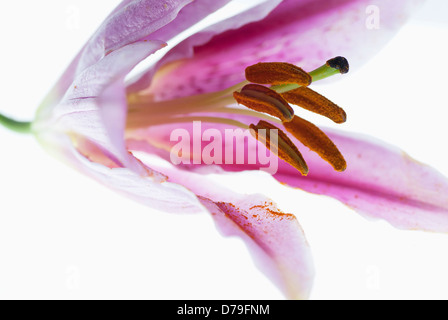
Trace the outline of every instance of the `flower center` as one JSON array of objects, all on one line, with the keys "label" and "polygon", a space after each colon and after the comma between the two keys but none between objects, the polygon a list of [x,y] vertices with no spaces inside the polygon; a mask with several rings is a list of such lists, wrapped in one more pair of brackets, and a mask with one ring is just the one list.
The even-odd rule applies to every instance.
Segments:
[{"label": "flower center", "polygon": [[[346,114],[344,110],[323,96],[308,87],[311,83],[339,74],[347,73],[349,69],[348,61],[341,56],[328,61],[325,65],[309,73],[294,65],[287,63],[260,63],[246,68],[246,81],[222,91],[185,97],[166,101],[155,101],[152,97],[142,93],[128,95],[128,109],[127,132],[131,132],[137,129],[145,128],[173,123],[183,123],[197,121],[225,124],[231,127],[237,127],[251,131],[252,135],[279,157],[294,167],[303,175],[309,174],[307,164],[297,147],[284,131],[288,133],[333,166],[336,171],[344,171],[347,166],[343,156],[328,136],[316,126],[294,114],[293,104],[326,117],[337,123],[342,123],[346,121]],[[234,119],[228,115],[239,115],[252,117],[258,120],[258,124],[249,125]],[[272,148],[270,142],[272,129],[276,132],[278,140],[277,148]],[[259,134],[260,130],[267,130],[268,134]],[[235,101],[240,105],[235,107]],[[211,112],[217,116],[210,116]]]}]

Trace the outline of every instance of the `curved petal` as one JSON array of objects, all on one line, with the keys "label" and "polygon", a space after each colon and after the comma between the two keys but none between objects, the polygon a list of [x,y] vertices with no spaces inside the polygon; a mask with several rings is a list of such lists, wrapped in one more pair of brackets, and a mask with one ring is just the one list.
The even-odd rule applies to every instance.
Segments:
[{"label": "curved petal", "polygon": [[[162,41],[140,41],[124,47],[113,52],[106,56],[97,63],[85,70],[77,76],[73,84],[67,91],[61,102],[55,107],[44,114],[40,113],[33,125],[37,136],[42,136],[42,132],[48,130],[52,131],[56,134],[67,134],[73,136],[83,136],[94,142],[115,156],[121,164],[141,174],[148,173],[127,151],[124,141],[124,131],[126,122],[127,106],[124,84],[124,77],[142,60],[165,45]],[[44,138],[39,140],[43,142]]]},{"label": "curved petal", "polygon": [[375,139],[333,131],[326,132],[340,149],[347,161],[348,167],[347,171],[343,173],[335,172],[313,154],[309,155],[310,169],[310,174],[307,179],[298,178],[287,165],[283,164],[275,178],[281,182],[314,193],[328,195],[339,200],[360,213],[370,218],[383,219],[387,221],[397,228],[412,230],[421,230],[448,233],[448,179],[435,169],[417,161],[404,152],[397,148]]},{"label": "curved petal", "polygon": [[[183,61],[163,71],[152,86],[151,93],[159,100],[169,99],[225,89],[244,80],[244,71],[246,67],[261,62],[283,61],[296,64],[308,71],[320,66],[333,57],[343,55],[350,61],[352,68],[357,69],[360,65],[379,51],[398,30],[420,0],[389,1],[385,0],[375,1],[375,7],[370,0],[285,0],[264,19],[218,35],[206,44],[194,49],[194,58]],[[179,50],[184,50],[184,44],[179,44]],[[373,23],[372,27],[368,23]]]},{"label": "curved petal", "polygon": [[[308,164],[310,172],[307,177],[302,177],[295,168],[279,159],[278,171],[273,175],[279,182],[317,194],[327,195],[339,200],[360,213],[370,218],[384,219],[397,228],[438,232],[448,232],[448,179],[434,169],[413,159],[402,151],[383,142],[365,136],[326,130],[326,132],[339,148],[347,161],[348,167],[345,172],[335,172],[331,166],[305,147],[292,137],[290,138],[299,148]],[[128,142],[129,148],[158,154],[169,161],[169,151],[175,143],[169,141],[172,130],[182,128],[188,131],[193,137],[192,124],[164,126],[135,133]],[[203,173],[216,172],[217,168],[228,171],[260,170],[266,166],[260,163],[239,165],[235,164],[226,164],[224,155],[220,166],[207,166],[203,163],[199,165],[185,164],[181,168]],[[220,130],[222,137],[226,137],[224,130],[230,126],[202,124],[203,132],[208,129]],[[245,144],[244,154],[256,152],[253,145]],[[223,150],[229,147],[223,138]],[[237,150],[233,144],[231,151],[235,154]]]},{"label": "curved petal", "polygon": [[[154,209],[172,213],[197,213],[203,211],[203,207],[195,195],[184,187],[178,184],[166,181],[167,177],[156,172],[151,169],[152,174],[143,176],[126,168],[118,166],[114,166],[108,167],[102,164],[90,160],[86,156],[95,156],[95,152],[90,144],[89,149],[83,148],[89,153],[85,155],[81,153],[73,146],[67,142],[63,144],[65,155],[65,161],[81,172],[93,178],[100,183],[113,190],[127,197],[144,205]],[[96,154],[101,158],[103,155],[102,150]],[[142,162],[141,166],[146,166]],[[93,160],[99,160],[98,158]]]},{"label": "curved petal", "polygon": [[[227,18],[191,35],[184,40],[169,51],[156,65],[145,72],[136,79],[130,80],[129,92],[134,92],[146,89],[150,86],[154,74],[159,68],[172,62],[194,57],[194,48],[205,44],[211,40],[214,36],[229,30],[234,30],[251,22],[261,20],[267,16],[273,9],[279,5],[283,0],[266,0],[254,6],[248,10]],[[191,5],[185,8],[180,14],[188,10]],[[211,1],[214,3],[217,1]]]},{"label": "curved petal", "polygon": [[216,203],[208,199],[202,198],[202,203],[211,213],[219,230],[226,236],[239,236],[244,240],[251,252],[257,265],[280,289],[289,299],[297,299],[304,300],[309,298],[314,280],[314,269],[310,249],[303,232],[294,215],[280,213],[272,203],[268,202],[262,198],[251,198],[242,203],[237,204],[221,202]]},{"label": "curved petal", "polygon": [[[81,72],[101,59],[107,54],[134,42],[139,41],[163,27],[175,19],[181,9],[192,1],[190,0],[169,0],[161,2],[154,0],[129,1],[125,6],[119,6],[120,10],[115,10],[103,23],[86,45],[83,50],[82,55],[77,67],[78,73]],[[164,39],[152,39],[157,40],[164,41]]]},{"label": "curved petal", "polygon": [[238,236],[244,241],[250,250],[258,268],[270,278],[289,299],[309,299],[314,279],[314,266],[310,248],[307,242],[303,231],[294,215],[282,213],[272,201],[261,195],[253,195],[245,196],[237,194],[211,183],[204,177],[197,174],[173,169],[159,169],[169,176],[169,181],[185,186],[197,195],[200,201],[211,214],[219,231],[226,236]]},{"label": "curved petal", "polygon": [[76,76],[102,59],[106,55],[113,51],[146,38],[151,35],[147,40],[154,40],[166,42],[179,33],[201,20],[209,14],[223,6],[231,0],[167,0],[162,2],[157,0],[126,0],[121,2],[113,12],[109,15],[90,39],[64,73],[56,85],[43,102],[40,111],[53,107],[72,84]]}]

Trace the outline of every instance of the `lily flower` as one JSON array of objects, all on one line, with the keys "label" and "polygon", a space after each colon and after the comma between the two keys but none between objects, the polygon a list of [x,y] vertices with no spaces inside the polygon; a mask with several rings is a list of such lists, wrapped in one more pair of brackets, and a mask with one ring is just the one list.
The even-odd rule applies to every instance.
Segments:
[{"label": "lily flower", "polygon": [[[348,62],[339,55],[347,56],[355,70],[388,42],[419,1],[375,1],[381,10],[381,30],[372,33],[366,26],[366,10],[370,1],[360,0],[272,0],[261,2],[250,9],[218,22],[187,37],[175,46],[170,43],[172,39],[227,4],[231,0],[124,0],[104,22],[83,48],[41,105],[32,123],[20,123],[1,115],[0,122],[17,131],[32,132],[47,150],[80,171],[109,187],[152,208],[175,213],[207,210],[213,217],[219,230],[225,235],[239,236],[247,243],[260,269],[290,298],[309,299],[314,277],[312,255],[303,230],[293,214],[283,213],[272,200],[262,195],[242,195],[215,185],[205,175],[209,172],[258,170],[263,166],[261,162],[211,165],[202,161],[195,163],[194,152],[182,155],[194,163],[177,166],[162,166],[144,161],[133,154],[138,151],[168,160],[175,144],[170,137],[175,129],[182,129],[194,136],[194,122],[201,121],[200,136],[209,130],[222,136],[228,128],[249,129],[258,145],[269,147],[272,140],[277,139],[278,144],[270,151],[281,159],[274,177],[283,184],[336,198],[362,214],[384,219],[399,228],[446,232],[448,228],[448,180],[433,169],[412,159],[398,149],[369,138],[319,128],[294,114],[293,105],[298,105],[340,123],[346,120],[345,111],[309,87],[316,81],[348,71]],[[129,78],[130,72],[141,62],[162,49],[169,50],[140,75]],[[221,150],[231,149],[231,156],[237,154],[239,145],[221,140]],[[244,154],[253,153],[253,149],[244,144]],[[200,145],[199,154],[203,153],[207,146]],[[266,135],[273,129],[278,135]]]}]

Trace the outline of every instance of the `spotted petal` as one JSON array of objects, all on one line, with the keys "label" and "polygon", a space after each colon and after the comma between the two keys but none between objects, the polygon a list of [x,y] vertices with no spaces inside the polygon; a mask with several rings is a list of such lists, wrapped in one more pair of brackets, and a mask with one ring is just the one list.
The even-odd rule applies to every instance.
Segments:
[{"label": "spotted petal", "polygon": [[448,179],[436,170],[412,158],[407,154],[397,148],[372,138],[333,131],[326,132],[339,148],[346,158],[348,165],[347,171],[343,173],[334,172],[329,166],[322,162],[313,154],[309,154],[310,174],[307,179],[302,179],[294,174],[288,165],[283,163],[275,178],[281,182],[293,187],[297,187],[310,192],[318,194],[328,195],[337,199],[369,218],[384,219],[397,228],[448,233]]},{"label": "spotted petal", "polygon": [[[174,47],[171,47],[169,51],[156,65],[134,79],[130,81],[131,84],[128,89],[131,92],[142,90],[146,90],[150,85],[153,79],[154,74],[161,68],[168,65],[168,69],[171,69],[170,64],[171,62],[175,64],[186,59],[193,58],[197,55],[194,49],[207,43],[215,36],[230,30],[235,30],[249,23],[263,19],[284,0],[268,0],[257,4],[247,11],[241,12],[218,22],[189,36],[179,44]],[[162,88],[156,85],[159,81],[152,83],[157,86],[152,88],[156,98],[160,98],[160,92],[157,92],[157,88]],[[188,75],[190,77],[200,70],[195,70],[195,72]],[[182,77],[187,76],[186,72]],[[161,74],[166,73],[163,70]],[[210,7],[209,3],[206,7]],[[160,73],[157,77],[160,78]],[[188,6],[187,9],[192,6]],[[174,75],[174,73],[169,74]]]}]

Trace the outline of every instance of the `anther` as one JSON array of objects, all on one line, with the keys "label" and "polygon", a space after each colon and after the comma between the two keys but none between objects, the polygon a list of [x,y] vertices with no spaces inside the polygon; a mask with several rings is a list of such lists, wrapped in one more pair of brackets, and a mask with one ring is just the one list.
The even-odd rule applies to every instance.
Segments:
[{"label": "anther", "polygon": [[323,159],[332,165],[335,170],[342,172],[347,168],[347,164],[344,158],[336,146],[326,134],[313,124],[299,117],[295,116],[293,120],[288,123],[284,123],[285,128],[289,132],[304,145],[316,153]]},{"label": "anther", "polygon": [[234,92],[234,98],[238,103],[256,111],[266,113],[278,118],[284,122],[287,122],[292,120],[294,116],[294,111],[281,95],[274,91],[266,87],[255,84],[248,84],[239,92]]},{"label": "anther", "polygon": [[301,107],[312,112],[322,115],[332,120],[337,123],[344,123],[347,118],[345,111],[341,108],[323,96],[318,93],[307,87],[301,87],[291,91],[286,92],[281,95],[284,99],[290,103]]},{"label": "anther", "polygon": [[[309,171],[308,167],[303,157],[297,148],[294,144],[283,131],[271,124],[267,122],[262,120],[256,125],[252,124],[250,127],[255,138],[261,142],[272,152],[278,157],[285,161],[291,165],[299,171],[302,175],[306,176]],[[278,145],[273,144],[271,147],[271,136],[272,132],[276,132],[278,136]],[[266,130],[266,135],[260,134],[259,130]]]},{"label": "anther", "polygon": [[279,62],[275,62],[271,63],[259,63],[251,66],[246,69],[246,79],[252,83],[263,84],[277,85],[288,84],[296,84],[300,86],[309,86],[312,81],[312,77],[306,72],[302,69],[292,64]]}]

